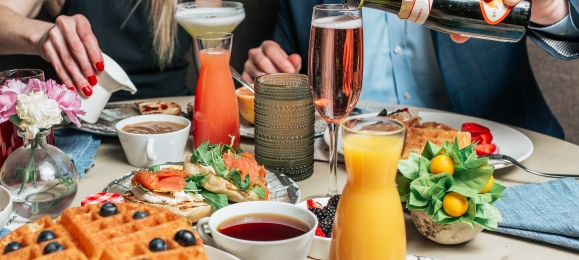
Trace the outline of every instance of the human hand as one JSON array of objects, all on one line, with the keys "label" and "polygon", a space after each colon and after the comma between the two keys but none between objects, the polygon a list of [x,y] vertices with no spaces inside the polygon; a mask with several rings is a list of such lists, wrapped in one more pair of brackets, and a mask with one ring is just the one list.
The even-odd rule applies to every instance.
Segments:
[{"label": "human hand", "polygon": [[57,74],[64,84],[70,89],[75,91],[79,90],[86,96],[91,96],[93,92],[91,87],[97,84],[96,72],[104,70],[103,57],[96,38],[91,29],[89,21],[83,15],[76,15],[72,16],[58,16],[55,22],[55,25],[51,28],[43,35],[38,44],[39,48],[39,52],[44,59],[51,62]]},{"label": "human hand", "polygon": [[250,50],[248,54],[248,60],[245,62],[242,77],[249,82],[252,83],[256,77],[266,74],[277,73],[298,73],[301,67],[302,60],[299,54],[293,54],[288,56],[281,48],[278,43],[269,40],[264,42],[258,47]]},{"label": "human hand", "polygon": [[[532,0],[531,21],[538,24],[548,26],[556,23],[560,21],[568,15],[568,0]],[[454,34],[451,34],[450,36],[452,40],[458,43],[462,43],[467,41],[471,37],[467,37]],[[521,0],[503,0],[504,4],[508,6],[514,6],[520,3]]]}]

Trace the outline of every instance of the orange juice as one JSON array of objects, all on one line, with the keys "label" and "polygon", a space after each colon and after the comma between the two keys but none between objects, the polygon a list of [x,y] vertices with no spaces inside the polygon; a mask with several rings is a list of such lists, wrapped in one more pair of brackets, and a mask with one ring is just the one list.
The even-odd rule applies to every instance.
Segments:
[{"label": "orange juice", "polygon": [[206,49],[200,51],[201,69],[196,90],[194,109],[194,128],[193,132],[194,144],[195,149],[203,142],[208,141],[212,144],[231,144],[231,136],[235,137],[233,148],[239,148],[240,141],[238,104],[232,77],[229,68],[230,50],[223,50]]},{"label": "orange juice", "polygon": [[369,134],[344,134],[343,145],[348,180],[341,196],[336,215],[331,244],[330,259],[362,259],[366,260],[377,259],[406,259],[406,242],[404,218],[401,204],[395,184],[395,176],[404,141],[403,135],[375,135]]}]

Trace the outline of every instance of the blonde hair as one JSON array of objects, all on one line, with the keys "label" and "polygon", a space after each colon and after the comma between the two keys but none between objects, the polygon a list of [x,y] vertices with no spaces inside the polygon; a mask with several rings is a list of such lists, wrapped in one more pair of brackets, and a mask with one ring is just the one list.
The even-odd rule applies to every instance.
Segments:
[{"label": "blonde hair", "polygon": [[[150,28],[150,32],[153,38],[153,50],[160,68],[162,70],[171,65],[171,61],[175,53],[175,47],[177,40],[177,24],[174,15],[175,8],[182,0],[148,0],[147,4],[150,9],[149,18]],[[122,26],[124,26],[137,7],[144,0],[136,0],[135,4]]]}]

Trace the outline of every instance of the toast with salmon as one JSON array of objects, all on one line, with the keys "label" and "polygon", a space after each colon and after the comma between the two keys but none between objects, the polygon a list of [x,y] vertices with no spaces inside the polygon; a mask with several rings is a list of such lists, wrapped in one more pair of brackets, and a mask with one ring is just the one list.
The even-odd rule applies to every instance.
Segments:
[{"label": "toast with salmon", "polygon": [[205,178],[205,182],[201,183],[201,186],[208,191],[218,194],[222,194],[226,195],[229,201],[238,202],[264,200],[268,200],[269,192],[265,181],[266,170],[255,161],[254,155],[240,150],[235,150],[228,145],[210,145],[207,141],[198,147],[191,156],[187,157],[184,164],[184,169],[192,176],[197,176]]},{"label": "toast with salmon", "polygon": [[158,207],[166,209],[178,215],[185,217],[190,221],[194,223],[204,217],[209,216],[215,211],[211,204],[205,202],[203,195],[197,194],[191,188],[187,189],[188,184],[187,180],[190,175],[180,166],[173,166],[161,169],[159,166],[153,166],[148,169],[142,169],[135,171],[135,174],[131,181],[131,188],[122,195],[126,202],[137,204],[144,204]]}]

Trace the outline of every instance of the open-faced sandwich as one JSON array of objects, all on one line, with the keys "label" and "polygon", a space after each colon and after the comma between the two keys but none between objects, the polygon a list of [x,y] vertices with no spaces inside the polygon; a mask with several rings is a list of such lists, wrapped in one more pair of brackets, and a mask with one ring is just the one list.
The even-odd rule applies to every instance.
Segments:
[{"label": "open-faced sandwich", "polygon": [[183,166],[176,165],[164,168],[157,165],[136,171],[131,181],[131,188],[123,196],[127,202],[152,205],[165,208],[175,213],[187,217],[191,222],[196,222],[203,217],[211,215],[214,211],[228,205],[229,201],[239,202],[268,199],[269,193],[265,179],[266,170],[262,166],[258,165],[252,154],[239,150],[234,150],[228,145],[210,145],[206,141],[194,151],[193,156],[188,156]]}]

